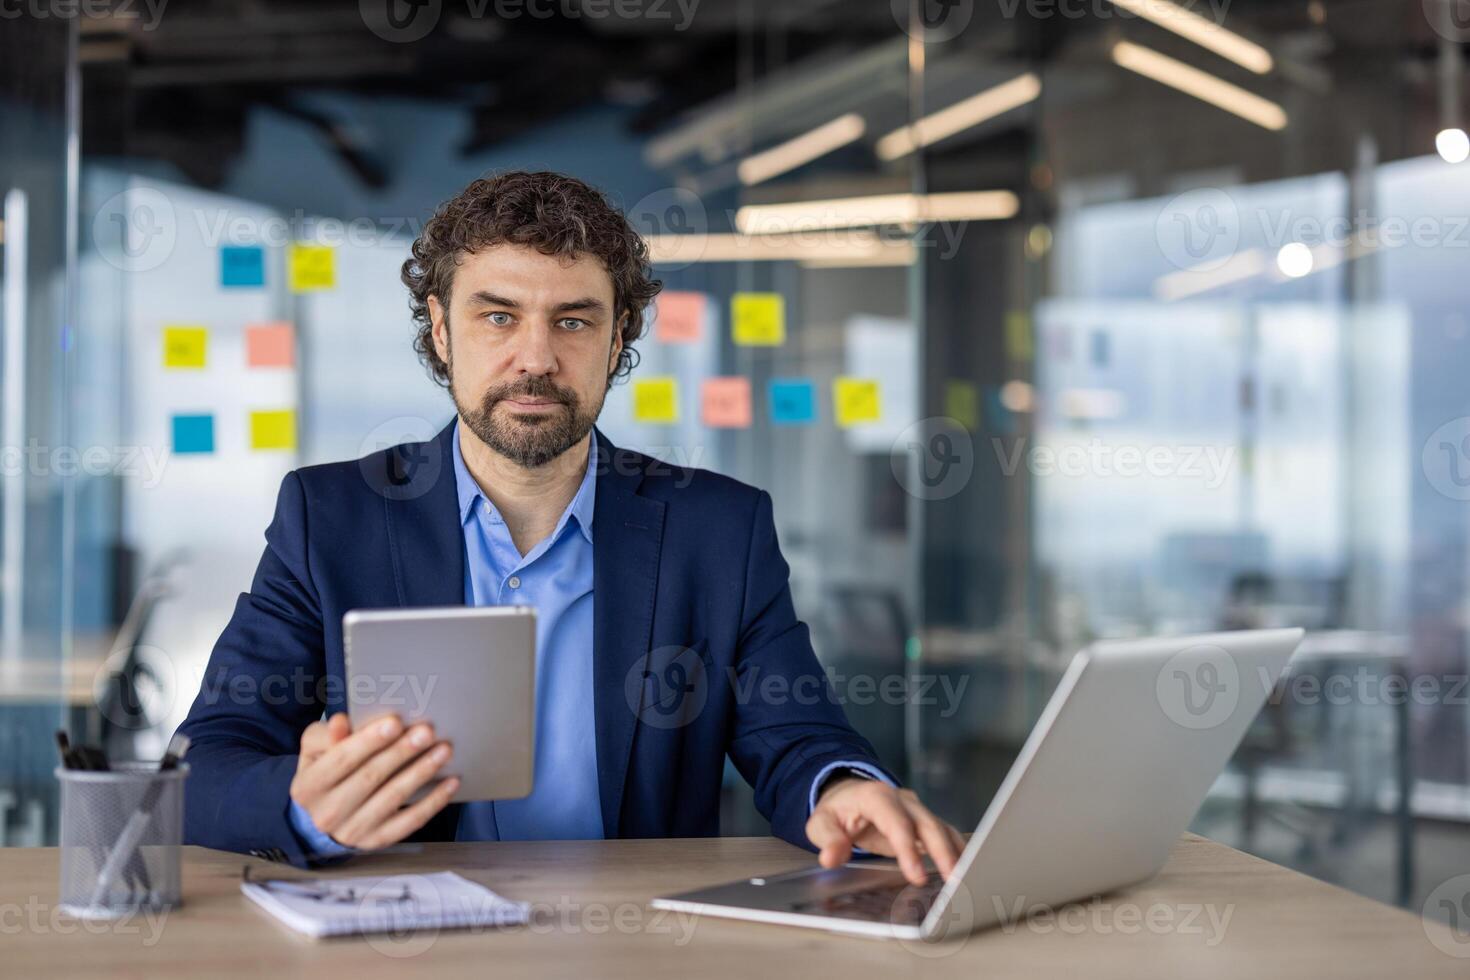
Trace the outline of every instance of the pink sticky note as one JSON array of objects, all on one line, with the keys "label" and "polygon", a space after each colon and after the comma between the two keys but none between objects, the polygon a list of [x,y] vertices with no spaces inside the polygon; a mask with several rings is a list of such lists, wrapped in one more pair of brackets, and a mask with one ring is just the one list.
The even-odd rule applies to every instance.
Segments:
[{"label": "pink sticky note", "polygon": [[290,322],[273,322],[246,326],[247,367],[292,367],[294,363],[294,330]]},{"label": "pink sticky note", "polygon": [[707,305],[707,297],[704,293],[689,291],[666,291],[658,295],[656,303],[655,336],[662,343],[689,343],[698,341],[701,337]]},{"label": "pink sticky note", "polygon": [[705,426],[729,428],[748,428],[752,423],[752,402],[750,381],[743,377],[718,377],[708,379],[704,382],[702,390],[702,418]]}]

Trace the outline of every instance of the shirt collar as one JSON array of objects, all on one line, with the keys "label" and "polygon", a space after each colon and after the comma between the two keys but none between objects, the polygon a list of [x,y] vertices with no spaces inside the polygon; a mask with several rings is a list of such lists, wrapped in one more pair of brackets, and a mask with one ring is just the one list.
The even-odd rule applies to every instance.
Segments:
[{"label": "shirt collar", "polygon": [[[561,516],[551,536],[555,540],[570,519],[575,519],[579,529],[588,542],[592,541],[592,527],[595,508],[595,490],[596,468],[592,463],[592,454],[595,450],[595,433],[589,442],[588,457],[583,478],[573,499]],[[477,503],[483,500],[494,512],[494,504],[488,500],[467,467],[460,448],[459,422],[456,418],[454,433],[451,438],[453,461],[461,526],[469,520]]]}]

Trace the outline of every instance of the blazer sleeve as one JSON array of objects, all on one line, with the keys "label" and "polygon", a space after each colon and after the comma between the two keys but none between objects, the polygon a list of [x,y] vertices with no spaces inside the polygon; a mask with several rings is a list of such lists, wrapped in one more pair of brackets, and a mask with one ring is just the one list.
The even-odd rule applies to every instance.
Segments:
[{"label": "blazer sleeve", "polygon": [[769,821],[776,836],[813,851],[805,832],[812,790],[819,775],[831,764],[865,763],[897,786],[897,781],[878,761],[872,745],[851,727],[811,646],[809,628],[796,617],[789,585],[789,568],[778,547],[770,495],[760,490],[755,508],[745,578],[745,597],[735,668],[735,709],[730,754],[737,769],[754,788],[757,808]]},{"label": "blazer sleeve", "polygon": [[284,477],[264,551],[249,592],[239,596],[233,615],[214,647],[199,692],[180,730],[192,739],[187,758],[191,772],[185,784],[185,842],[287,860],[300,866],[313,860],[289,824],[289,785],[295,773],[300,735],[308,725],[322,716],[325,670],[321,606],[307,562],[307,509],[301,480],[295,471]]}]

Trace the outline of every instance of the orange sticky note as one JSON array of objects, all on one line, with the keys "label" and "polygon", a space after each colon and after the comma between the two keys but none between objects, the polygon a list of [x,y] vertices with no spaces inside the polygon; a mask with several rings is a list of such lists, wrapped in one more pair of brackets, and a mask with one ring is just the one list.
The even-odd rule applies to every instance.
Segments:
[{"label": "orange sticky note", "polygon": [[659,294],[656,303],[655,336],[658,341],[665,343],[689,343],[698,341],[702,335],[708,300],[704,293],[689,291],[667,291]]},{"label": "orange sticky note", "polygon": [[291,322],[271,322],[246,326],[246,341],[247,367],[292,367],[294,363],[294,332]]},{"label": "orange sticky note", "polygon": [[702,418],[705,426],[727,428],[748,428],[752,423],[752,401],[750,381],[743,377],[718,377],[705,380],[702,390]]}]

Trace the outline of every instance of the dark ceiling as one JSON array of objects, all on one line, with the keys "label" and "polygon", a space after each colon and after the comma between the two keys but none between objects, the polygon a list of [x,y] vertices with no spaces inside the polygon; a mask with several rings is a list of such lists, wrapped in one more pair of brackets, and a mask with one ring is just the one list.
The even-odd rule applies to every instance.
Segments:
[{"label": "dark ceiling", "polygon": [[[391,176],[344,123],[308,106],[302,94],[321,89],[461,103],[472,122],[461,150],[471,154],[584,105],[614,103],[628,107],[632,131],[648,135],[777,68],[903,39],[889,0],[682,0],[590,0],[187,0],[168,2],[154,22],[144,0],[111,0],[113,15],[85,21],[82,30],[84,150],[90,154],[164,159],[204,187],[218,186],[243,143],[247,114],[254,106],[270,106],[316,127],[367,185],[382,186]],[[1197,10],[1228,9],[1228,24],[1250,30],[1331,77],[1372,59],[1402,63],[1405,73],[1430,76],[1438,39],[1428,26],[1419,0],[1194,0]],[[988,57],[1046,62],[1061,46],[1109,28],[1096,15],[1106,0],[955,0],[972,3],[972,19],[959,43],[982,48]],[[388,6],[407,23],[416,15],[432,17],[433,29],[414,41],[385,40],[381,16]],[[1071,15],[1026,16],[1025,11],[1057,9],[1071,10]],[[607,16],[620,3],[644,16]]]}]

